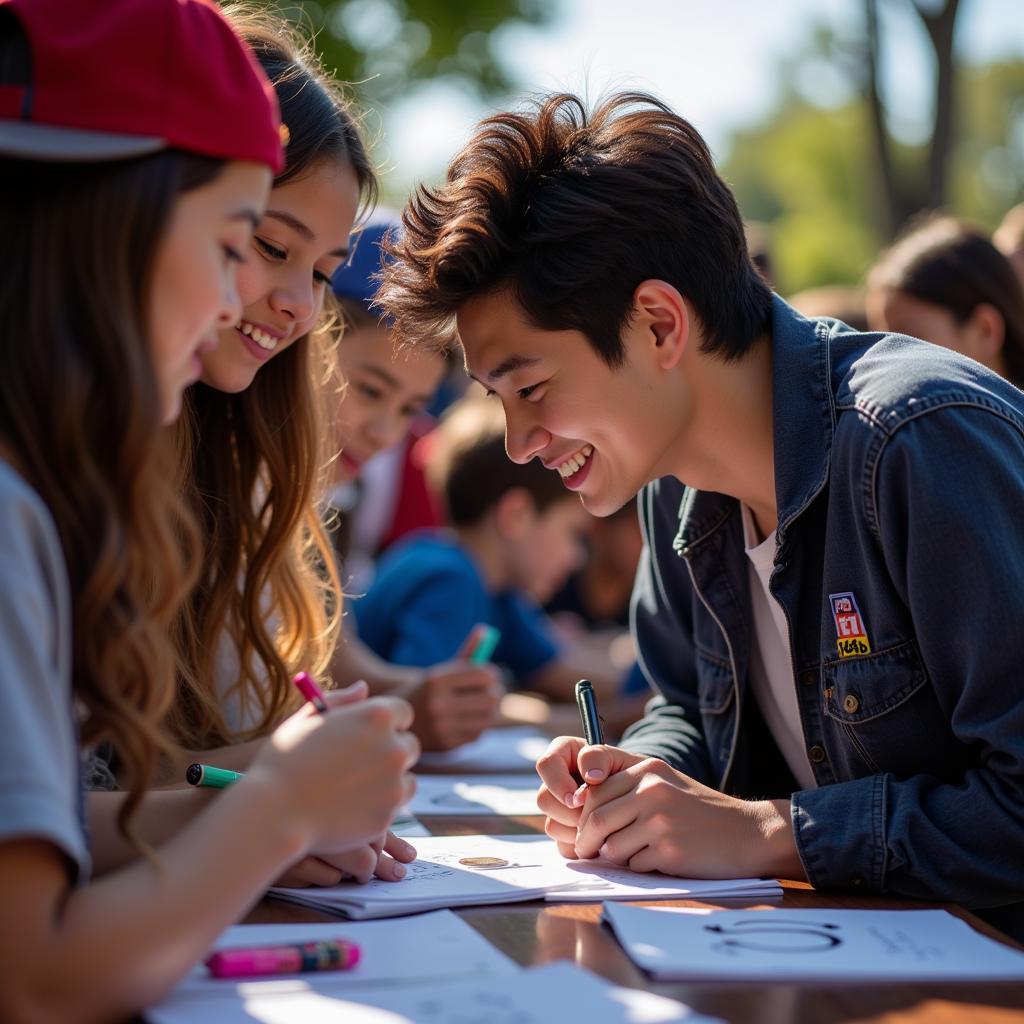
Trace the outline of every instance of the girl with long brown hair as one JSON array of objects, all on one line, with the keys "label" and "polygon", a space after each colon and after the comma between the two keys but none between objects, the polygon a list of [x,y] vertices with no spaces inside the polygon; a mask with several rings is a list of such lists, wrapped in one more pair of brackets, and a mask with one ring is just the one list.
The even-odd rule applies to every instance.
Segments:
[{"label": "girl with long brown hair", "polygon": [[377,182],[358,128],[340,87],[321,71],[314,55],[284,22],[241,5],[224,12],[251,49],[275,88],[287,131],[286,159],[239,273],[242,316],[222,328],[218,348],[204,355],[200,382],[186,391],[183,413],[176,427],[184,494],[200,523],[204,547],[204,569],[179,622],[181,690],[170,719],[175,736],[187,750],[207,750],[265,736],[298,699],[290,679],[298,670],[323,675],[335,646],[340,614],[339,585],[316,501],[328,455],[319,396],[323,379],[331,375],[334,330],[320,319],[331,274],[347,257],[350,231],[360,209],[375,201]]},{"label": "girl with long brown hair", "polygon": [[[329,674],[343,684],[366,678],[372,690],[407,696],[416,711],[414,730],[429,750],[454,745],[478,734],[464,735],[454,721],[481,693],[493,713],[499,693],[493,669],[457,662],[427,671],[388,665],[373,657],[355,638],[340,638],[339,585],[318,502],[326,491],[325,473],[333,455],[323,420],[322,395],[336,389],[338,322],[332,311],[322,316],[333,273],[346,261],[353,222],[376,198],[376,181],[360,132],[339,85],[324,72],[308,45],[279,19],[235,5],[224,13],[251,47],[276,89],[289,138],[285,162],[238,278],[244,309],[238,321],[222,330],[220,346],[204,356],[201,382],[189,389],[177,429],[184,492],[201,524],[205,548],[204,572],[180,620],[181,693],[171,715],[172,730],[190,759],[202,753],[225,767],[244,768],[258,743],[294,704],[290,677],[298,670]],[[450,698],[457,693],[463,711]]]},{"label": "girl with long brown hair", "polygon": [[122,1018],[162,995],[286,866],[314,850],[352,847],[378,836],[410,787],[405,772],[418,746],[406,732],[411,710],[400,701],[373,700],[318,716],[303,711],[287,722],[254,761],[249,775],[165,847],[94,880],[92,848],[108,837],[87,832],[79,750],[106,740],[115,745],[128,794],[117,815],[121,835],[133,836],[134,812],[168,743],[160,727],[175,697],[178,654],[168,634],[195,574],[197,531],[159,444],[164,427],[179,411],[182,389],[199,375],[201,354],[217,344],[217,329],[240,314],[233,267],[247,246],[281,157],[275,105],[266,78],[208,0],[0,0],[0,229],[9,257],[0,278],[0,336],[4,368],[0,389],[0,897],[0,1020],[65,1021]]}]

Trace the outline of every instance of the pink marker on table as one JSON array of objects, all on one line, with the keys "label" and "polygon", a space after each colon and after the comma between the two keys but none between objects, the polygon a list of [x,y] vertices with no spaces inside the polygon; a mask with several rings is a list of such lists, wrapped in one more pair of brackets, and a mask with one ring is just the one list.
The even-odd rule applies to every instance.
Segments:
[{"label": "pink marker on table", "polygon": [[205,962],[211,974],[218,978],[234,978],[315,971],[352,969],[360,961],[361,949],[355,943],[339,939],[289,945],[277,945],[223,950],[211,955]]},{"label": "pink marker on table", "polygon": [[305,672],[300,672],[293,678],[293,682],[304,698],[313,705],[320,714],[326,713],[328,708],[322,692],[314,680]]}]

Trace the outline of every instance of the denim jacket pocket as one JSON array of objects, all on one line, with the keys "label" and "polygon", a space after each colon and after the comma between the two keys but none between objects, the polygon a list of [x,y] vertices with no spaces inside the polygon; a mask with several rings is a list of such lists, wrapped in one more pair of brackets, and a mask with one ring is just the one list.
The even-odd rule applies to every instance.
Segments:
[{"label": "denim jacket pocket", "polygon": [[928,682],[928,676],[915,642],[909,640],[868,656],[828,662],[824,666],[824,713],[836,726],[848,757],[842,757],[851,776],[862,775],[864,770],[875,773],[891,771],[900,776],[919,768],[942,733],[943,717]]},{"label": "denim jacket pocket", "polygon": [[825,710],[829,716],[847,724],[855,725],[869,721],[892,710],[910,698],[927,680],[927,675],[919,656],[914,641],[907,641],[867,657],[853,658],[829,663],[826,667],[827,688],[825,692]]},{"label": "denim jacket pocket", "polygon": [[727,710],[734,698],[734,683],[732,670],[729,661],[698,646],[696,650],[696,665],[698,684],[699,707],[703,715],[718,715]]}]

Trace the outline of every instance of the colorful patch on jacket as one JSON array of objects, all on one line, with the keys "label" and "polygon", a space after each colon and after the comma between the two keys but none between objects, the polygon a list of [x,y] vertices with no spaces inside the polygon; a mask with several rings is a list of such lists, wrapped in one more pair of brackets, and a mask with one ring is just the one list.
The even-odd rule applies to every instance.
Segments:
[{"label": "colorful patch on jacket", "polygon": [[862,617],[853,592],[845,592],[829,595],[833,618],[836,630],[838,654],[842,658],[846,658],[870,654],[871,648]]}]

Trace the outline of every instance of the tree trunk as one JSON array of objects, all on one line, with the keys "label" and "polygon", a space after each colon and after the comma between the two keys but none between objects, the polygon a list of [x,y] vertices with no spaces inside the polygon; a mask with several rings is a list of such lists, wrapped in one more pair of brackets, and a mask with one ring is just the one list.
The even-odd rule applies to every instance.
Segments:
[{"label": "tree trunk", "polygon": [[870,122],[879,190],[879,217],[884,235],[891,238],[895,227],[894,221],[896,200],[894,174],[878,80],[879,42],[877,0],[864,0],[866,31],[866,54],[867,74],[865,82],[865,90]]},{"label": "tree trunk", "polygon": [[935,116],[933,133],[928,157],[927,206],[934,209],[945,205],[948,195],[949,164],[953,141],[956,106],[955,90],[957,71],[953,55],[954,29],[960,0],[947,0],[942,8],[931,15],[915,2],[913,6],[924,23],[935,54],[937,70],[935,97]]},{"label": "tree trunk", "polygon": [[956,68],[953,55],[954,31],[960,0],[947,0],[935,13],[930,13],[915,0],[910,3],[924,25],[936,59],[934,127],[927,157],[927,167],[914,174],[912,180],[904,181],[898,173],[893,161],[891,140],[886,129],[884,110],[878,80],[879,49],[878,0],[864,0],[867,47],[867,73],[865,87],[879,182],[881,227],[887,237],[892,237],[912,214],[922,209],[934,209],[944,206],[948,198],[950,156],[953,148],[956,106],[955,102]]},{"label": "tree trunk", "polygon": [[890,141],[886,127],[884,108],[881,98],[878,73],[880,41],[878,23],[877,0],[864,0],[866,31],[866,54],[867,72],[865,87],[879,189],[879,215],[880,226],[885,237],[892,238],[903,219],[900,191],[892,158]]}]

